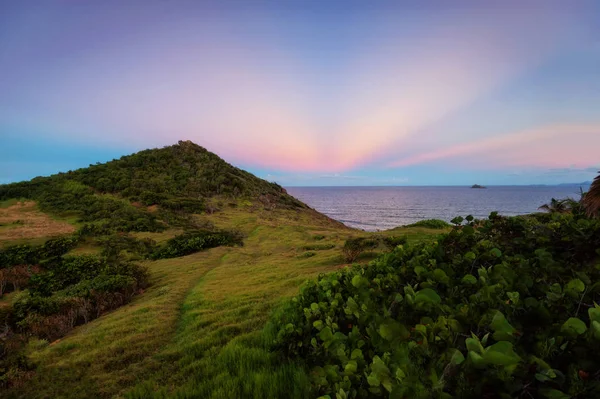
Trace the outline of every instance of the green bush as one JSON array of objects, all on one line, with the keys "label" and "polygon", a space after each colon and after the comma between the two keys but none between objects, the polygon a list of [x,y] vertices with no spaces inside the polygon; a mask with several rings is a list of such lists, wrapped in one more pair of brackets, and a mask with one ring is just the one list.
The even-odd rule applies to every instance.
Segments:
[{"label": "green bush", "polygon": [[377,240],[372,238],[359,237],[357,238],[352,238],[347,240],[344,244],[342,251],[345,260],[349,263],[354,262],[363,252],[377,248],[379,244]]},{"label": "green bush", "polygon": [[72,249],[78,244],[79,240],[77,236],[67,236],[48,240],[43,245],[34,246],[26,244],[10,246],[0,251],[0,269],[6,267],[25,264],[35,264],[39,263],[43,260],[62,256]]},{"label": "green bush", "polygon": [[304,250],[310,251],[317,250],[326,250],[330,249],[335,248],[335,244],[312,244],[308,245],[305,245],[301,247]]},{"label": "green bush", "polygon": [[381,242],[385,245],[388,250],[392,250],[398,246],[403,245],[407,243],[407,237],[403,236],[385,236],[381,238]]},{"label": "green bush", "polygon": [[412,224],[405,226],[406,227],[421,227],[435,229],[443,229],[451,227],[452,226],[448,223],[442,220],[436,219],[425,219],[427,220],[422,220]]},{"label": "green bush", "polygon": [[158,259],[178,257],[188,255],[203,250],[226,245],[230,246],[237,245],[243,245],[243,239],[241,233],[234,231],[191,231],[175,237],[169,240],[163,245],[157,248],[150,256],[153,259]]},{"label": "green bush", "polygon": [[316,253],[311,251],[307,251],[297,256],[297,258],[303,259],[304,258],[308,258],[312,257],[316,255]]},{"label": "green bush", "polygon": [[299,359],[310,369],[314,394],[346,398],[392,397],[397,398],[600,398],[600,308],[596,303],[600,302],[600,221],[567,214],[555,214],[550,219],[531,217],[502,217],[492,214],[489,219],[476,224],[468,217],[466,226],[459,225],[435,243],[398,247],[364,267],[357,266],[320,277],[302,288],[299,295],[291,300],[271,325],[277,332],[275,347],[290,357]]}]

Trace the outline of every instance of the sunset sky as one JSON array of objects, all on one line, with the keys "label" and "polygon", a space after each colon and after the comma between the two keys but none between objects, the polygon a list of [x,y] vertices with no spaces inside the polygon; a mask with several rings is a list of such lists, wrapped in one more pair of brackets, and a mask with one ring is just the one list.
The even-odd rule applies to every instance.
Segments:
[{"label": "sunset sky", "polygon": [[600,168],[600,1],[392,1],[147,1],[104,1],[0,1],[0,184],[104,162],[142,149],[173,144],[180,140],[192,140],[234,164],[284,186],[362,185],[549,184],[591,180]]}]

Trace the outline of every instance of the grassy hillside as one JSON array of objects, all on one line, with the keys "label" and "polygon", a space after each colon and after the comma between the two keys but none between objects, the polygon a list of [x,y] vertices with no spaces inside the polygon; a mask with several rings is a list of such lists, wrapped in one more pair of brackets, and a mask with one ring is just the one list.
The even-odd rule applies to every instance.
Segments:
[{"label": "grassy hillside", "polygon": [[402,228],[390,233],[367,233],[349,228],[313,210],[287,194],[282,188],[231,166],[207,150],[186,141],[174,146],[141,152],[111,162],[27,182],[0,186],[0,284],[4,283],[4,295],[0,295],[0,319],[12,328],[0,334],[0,386],[8,387],[1,396],[22,398],[149,397],[305,397],[310,387],[306,373],[298,363],[287,361],[269,348],[272,339],[264,329],[270,314],[306,280],[348,265],[342,250],[348,239],[367,239],[371,244],[357,255],[357,262],[368,262],[395,242],[383,238],[403,236],[412,242],[432,239],[445,230],[424,227]]},{"label": "grassy hillside", "polygon": [[[185,257],[146,262],[151,276],[149,287],[129,304],[76,329],[57,342],[34,340],[28,346],[28,356],[38,366],[30,379],[8,392],[14,397],[40,398],[61,397],[111,397],[118,394],[133,397],[158,397],[174,395],[217,398],[250,397],[253,391],[259,397],[287,397],[291,386],[297,387],[299,397],[309,386],[303,369],[292,362],[283,368],[278,354],[268,351],[262,331],[270,314],[283,299],[294,294],[305,280],[347,266],[341,254],[341,248],[347,238],[368,235],[366,233],[346,228],[311,211],[253,209],[250,205],[241,205],[202,217],[219,228],[238,228],[247,235],[243,247],[219,247]],[[436,230],[415,232],[409,228],[405,231],[414,241],[440,232]],[[315,255],[304,258],[307,246]],[[361,259],[366,261],[373,256],[368,254]]]}]

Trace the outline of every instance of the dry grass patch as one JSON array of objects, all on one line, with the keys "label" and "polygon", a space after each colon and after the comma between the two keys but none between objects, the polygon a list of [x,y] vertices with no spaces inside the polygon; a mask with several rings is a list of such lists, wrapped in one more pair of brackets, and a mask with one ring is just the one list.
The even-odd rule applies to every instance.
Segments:
[{"label": "dry grass patch", "polygon": [[75,231],[75,227],[67,222],[56,220],[38,210],[34,201],[21,201],[7,207],[0,208],[0,242],[12,241],[45,237],[46,238],[65,234],[69,234]]}]

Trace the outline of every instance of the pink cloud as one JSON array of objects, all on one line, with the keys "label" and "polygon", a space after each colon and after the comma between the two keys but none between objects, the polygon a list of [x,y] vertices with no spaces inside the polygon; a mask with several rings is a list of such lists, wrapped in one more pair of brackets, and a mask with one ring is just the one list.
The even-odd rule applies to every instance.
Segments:
[{"label": "pink cloud", "polygon": [[600,124],[588,125],[557,125],[510,133],[481,140],[477,140],[411,156],[389,163],[389,167],[402,167],[442,160],[471,165],[475,163],[488,168],[510,166],[530,166],[554,168],[563,167],[587,167],[598,163],[597,149],[600,148]]}]

